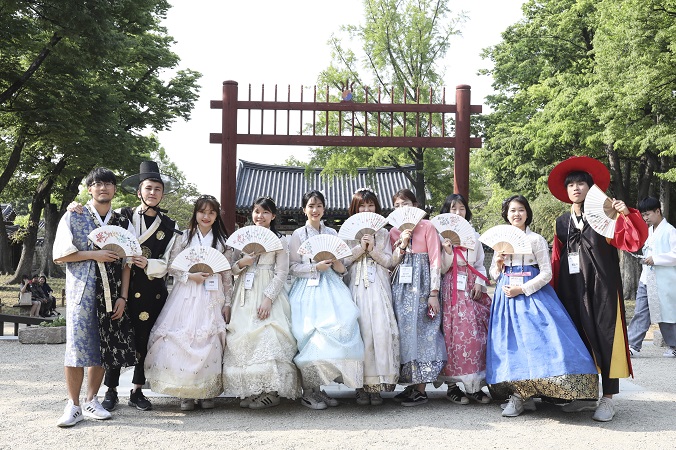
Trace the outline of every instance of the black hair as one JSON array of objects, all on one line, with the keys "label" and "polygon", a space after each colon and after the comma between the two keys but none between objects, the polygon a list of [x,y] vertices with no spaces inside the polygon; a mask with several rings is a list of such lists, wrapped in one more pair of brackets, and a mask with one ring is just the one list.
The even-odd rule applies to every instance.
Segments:
[{"label": "black hair", "polygon": [[[260,197],[256,199],[252,205],[252,211],[257,205],[277,216],[277,208],[272,198],[270,197]],[[270,225],[270,230],[274,232],[278,237],[282,237],[282,235],[276,228],[276,217],[271,220]]]},{"label": "black hair", "polygon": [[214,237],[212,244],[212,247],[218,249],[217,243],[221,243],[223,251],[226,247],[226,242],[228,235],[221,217],[221,212],[220,203],[212,195],[201,195],[195,203],[192,215],[189,222],[188,247],[198,228],[196,216],[197,212],[203,210],[208,206],[216,212],[216,218],[211,230]]},{"label": "black hair", "polygon": [[417,199],[414,193],[409,189],[401,189],[395,193],[392,197],[392,203],[394,204],[398,198],[404,199],[408,200],[412,202],[413,206],[417,206],[418,204]]},{"label": "black hair", "polygon": [[575,182],[586,182],[589,187],[593,186],[594,182],[592,176],[588,172],[580,171],[574,171],[569,173],[566,177],[564,181],[564,187],[567,187],[570,183]]},{"label": "black hair", "polygon": [[313,198],[318,198],[321,202],[324,207],[326,207],[326,203],[324,195],[318,190],[310,190],[303,195],[302,202],[302,207],[304,210],[309,201]]},{"label": "black hair", "polygon": [[638,208],[641,213],[658,210],[660,211],[660,214],[662,214],[661,204],[659,200],[653,197],[646,197],[638,203]]},{"label": "black hair", "polygon": [[110,182],[117,187],[117,182],[115,174],[107,168],[100,167],[92,170],[87,176],[85,182],[87,187],[91,186],[94,182]]},{"label": "black hair", "polygon": [[503,201],[502,206],[502,216],[505,222],[509,223],[508,216],[509,207],[510,203],[514,201],[523,205],[526,210],[527,214],[527,218],[524,225],[529,226],[532,222],[532,210],[527,199],[521,195],[515,195],[510,197]]},{"label": "black hair", "polygon": [[472,214],[466,199],[461,194],[455,193],[447,196],[440,210],[440,214],[449,213],[451,208],[453,204],[459,202],[463,204],[465,208],[466,212],[464,218],[468,221],[470,221],[472,217]]},{"label": "black hair", "polygon": [[375,206],[375,213],[381,214],[382,209],[377,197],[375,193],[369,189],[361,188],[354,193],[348,211],[348,215],[351,216],[359,212],[359,205],[367,203],[373,203]]}]

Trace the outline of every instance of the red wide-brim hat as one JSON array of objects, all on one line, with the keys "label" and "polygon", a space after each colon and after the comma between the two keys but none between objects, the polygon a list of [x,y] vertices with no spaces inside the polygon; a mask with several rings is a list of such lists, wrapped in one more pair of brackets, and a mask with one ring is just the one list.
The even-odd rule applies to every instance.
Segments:
[{"label": "red wide-brim hat", "polygon": [[554,167],[549,176],[548,181],[548,186],[551,193],[558,199],[566,203],[572,203],[567,192],[567,188],[564,183],[567,176],[572,172],[578,171],[590,173],[594,183],[604,192],[608,189],[610,182],[610,173],[607,167],[597,159],[585,156],[573,156],[563,161]]}]

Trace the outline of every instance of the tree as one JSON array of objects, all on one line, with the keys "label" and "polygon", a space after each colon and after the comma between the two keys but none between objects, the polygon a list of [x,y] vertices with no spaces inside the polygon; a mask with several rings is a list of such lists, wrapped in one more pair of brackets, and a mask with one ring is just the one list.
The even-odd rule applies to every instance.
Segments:
[{"label": "tree", "polygon": [[[438,65],[445,55],[452,36],[459,34],[458,27],[465,19],[464,15],[452,16],[446,0],[364,0],[364,25],[342,27],[343,38],[334,35],[330,41],[333,60],[330,66],[319,75],[318,83],[343,90],[349,84],[353,91],[354,101],[365,102],[364,88],[368,88],[370,102],[390,100],[400,102],[405,98],[423,103],[440,99],[442,72]],[[324,175],[339,171],[355,173],[357,168],[390,165],[397,167],[412,163],[417,167],[413,176],[404,171],[415,189],[418,202],[423,207],[426,203],[425,187],[429,187],[434,202],[438,203],[448,191],[450,158],[443,149],[409,148],[353,148],[326,147],[313,149],[310,165],[324,167]],[[393,135],[403,136],[404,131],[404,117],[395,114]],[[428,135],[429,126],[425,118],[421,118],[419,136]],[[415,133],[414,117],[406,118],[408,133]],[[354,126],[364,132],[364,124],[359,122]],[[435,119],[434,128],[441,128],[440,119]],[[335,129],[337,120],[331,120],[331,126]],[[360,57],[352,46],[359,46]],[[433,99],[426,94],[432,89]],[[378,96],[379,88],[383,95],[382,100]],[[323,123],[324,118],[320,116],[318,121]],[[375,115],[368,120],[375,122]],[[453,127],[449,120],[446,127]]]}]

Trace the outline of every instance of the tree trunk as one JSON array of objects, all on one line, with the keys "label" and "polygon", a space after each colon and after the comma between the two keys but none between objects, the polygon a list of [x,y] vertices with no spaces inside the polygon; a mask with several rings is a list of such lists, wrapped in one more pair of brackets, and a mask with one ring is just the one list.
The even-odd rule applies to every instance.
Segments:
[{"label": "tree trunk", "polygon": [[611,177],[611,185],[615,198],[617,198],[626,201],[627,197],[627,192],[623,180],[621,164],[619,156],[611,144],[609,144],[604,146],[604,150],[608,158],[609,162]]},{"label": "tree trunk", "polygon": [[[670,197],[670,193],[671,183],[667,180],[662,179],[660,182],[660,200],[662,205],[662,209],[663,217],[669,221]],[[669,169],[671,162],[671,158],[667,156],[662,156],[660,159],[661,171],[665,171]]]},{"label": "tree trunk", "polygon": [[48,277],[63,277],[65,273],[61,267],[53,262],[52,253],[56,231],[61,215],[58,210],[56,204],[50,202],[45,205],[44,211],[45,229],[45,236],[43,245],[44,251],[44,259],[42,262],[39,272]]},{"label": "tree trunk", "polygon": [[634,299],[637,291],[641,270],[641,266],[638,259],[626,254],[624,251],[618,250],[620,258],[620,267],[623,290],[623,295],[625,300]]},{"label": "tree trunk", "polygon": [[49,195],[56,179],[63,170],[66,165],[66,161],[63,157],[54,167],[51,172],[48,172],[43,179],[39,182],[33,197],[26,236],[24,237],[21,257],[13,278],[8,282],[13,283],[19,283],[22,275],[26,273],[32,273],[32,267],[40,217],[45,206],[45,202]]},{"label": "tree trunk", "polygon": [[652,195],[652,184],[654,177],[654,173],[658,168],[659,162],[656,155],[652,152],[646,151],[642,157],[639,169],[637,201],[640,201],[650,195]]},{"label": "tree trunk", "polygon": [[[21,129],[18,134],[17,138],[7,162],[7,164],[0,177],[0,193],[4,190],[14,174],[19,163],[21,154],[26,142],[25,132]],[[11,273],[12,268],[10,245],[4,221],[4,217],[0,217],[0,222],[2,222],[0,226],[0,273],[5,274]],[[2,215],[0,211],[0,216]]]}]

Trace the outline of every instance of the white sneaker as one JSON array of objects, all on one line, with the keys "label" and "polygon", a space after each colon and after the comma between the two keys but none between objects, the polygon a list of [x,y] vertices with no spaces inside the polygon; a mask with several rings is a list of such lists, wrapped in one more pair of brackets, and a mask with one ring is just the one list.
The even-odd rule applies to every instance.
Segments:
[{"label": "white sneaker", "polygon": [[193,399],[181,399],[180,408],[181,411],[191,411],[195,409],[195,400]]},{"label": "white sneaker", "polygon": [[320,400],[324,402],[327,406],[334,407],[338,406],[339,402],[334,398],[333,398],[327,395],[325,391],[318,389],[314,391],[315,396]]},{"label": "white sneaker", "polygon": [[73,401],[69,400],[64,410],[64,412],[57,422],[57,427],[71,427],[83,420],[82,407],[74,405]]},{"label": "white sneaker", "polygon": [[562,406],[561,409],[564,412],[570,413],[574,413],[586,411],[595,411],[597,408],[597,401],[589,400],[575,400]]},{"label": "white sneaker", "polygon": [[516,417],[523,413],[524,409],[524,402],[522,398],[517,394],[510,395],[510,397],[506,407],[503,411],[502,414],[503,417]]},{"label": "white sneaker", "polygon": [[301,404],[309,408],[317,410],[322,410],[327,409],[328,405],[313,392],[305,393],[301,398]]},{"label": "white sneaker", "polygon": [[[523,402],[523,409],[529,411],[535,411],[537,410],[534,398],[532,397]],[[501,409],[506,409],[509,404],[508,402],[500,404]]]},{"label": "white sneaker", "polygon": [[639,357],[640,355],[640,350],[632,346],[629,346],[629,351],[630,357]]},{"label": "white sneaker", "polygon": [[602,397],[599,401],[598,405],[592,418],[593,420],[601,422],[608,422],[612,420],[615,414],[615,409],[614,404],[612,399],[607,397]]},{"label": "white sneaker", "polygon": [[670,347],[664,354],[663,352],[663,357],[674,358],[676,357],[676,348],[674,347]]},{"label": "white sneaker", "polygon": [[97,396],[94,396],[92,400],[88,402],[83,404],[82,411],[84,417],[92,418],[99,420],[106,420],[112,417],[111,413],[104,408],[99,402]]}]

